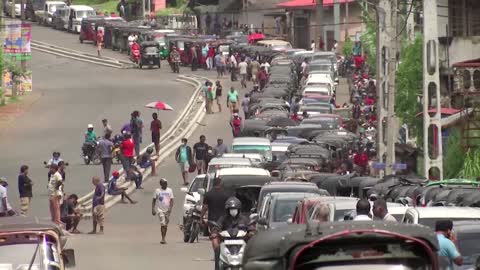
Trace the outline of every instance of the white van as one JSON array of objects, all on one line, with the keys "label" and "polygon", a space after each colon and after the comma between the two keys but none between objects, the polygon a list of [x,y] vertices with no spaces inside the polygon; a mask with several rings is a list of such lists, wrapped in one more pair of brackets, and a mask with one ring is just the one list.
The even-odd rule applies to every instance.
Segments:
[{"label": "white van", "polygon": [[255,137],[241,137],[233,139],[232,148],[232,153],[243,153],[241,154],[255,153],[262,154],[266,161],[272,161],[272,148],[270,140],[265,138]]},{"label": "white van", "polygon": [[332,95],[335,90],[336,83],[334,83],[331,77],[327,74],[310,74],[307,79],[305,83],[305,87],[311,86],[314,87],[318,87],[327,88],[329,91],[329,96]]},{"label": "white van", "polygon": [[80,33],[82,19],[91,16],[95,16],[96,14],[95,10],[91,7],[83,5],[71,5],[70,8],[69,6],[70,10],[69,18],[72,18],[72,22],[68,27],[67,31],[76,33]]},{"label": "white van", "polygon": [[218,170],[226,168],[237,168],[239,167],[244,168],[253,167],[252,161],[248,158],[238,157],[216,157],[211,160],[208,165],[207,172],[209,174],[215,174]]}]

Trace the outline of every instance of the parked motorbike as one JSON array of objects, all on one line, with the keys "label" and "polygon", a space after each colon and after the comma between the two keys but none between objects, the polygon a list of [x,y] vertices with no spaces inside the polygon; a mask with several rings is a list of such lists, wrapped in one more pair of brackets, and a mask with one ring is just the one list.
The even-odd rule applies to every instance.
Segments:
[{"label": "parked motorbike", "polygon": [[[243,255],[246,245],[246,239],[248,234],[246,226],[245,228],[239,227],[241,228],[233,228],[220,232],[221,241],[220,246],[220,252],[219,269],[224,270],[228,269],[233,270],[238,270],[242,269],[242,263]],[[208,221],[211,225],[218,228],[219,226],[216,222]]]},{"label": "parked motorbike", "polygon": [[112,150],[113,156],[115,159],[117,163],[121,163],[121,144],[123,140],[123,136],[119,134],[117,135],[115,135],[112,142],[113,142],[113,148]]},{"label": "parked motorbike", "polygon": [[183,229],[184,237],[184,242],[193,243],[196,239],[198,242],[198,236],[200,232],[201,228],[201,216],[202,206],[199,202],[195,202],[197,203],[193,207],[188,210],[187,215],[184,219]]},{"label": "parked motorbike", "polygon": [[85,164],[88,165],[92,162],[97,165],[101,163],[101,159],[99,150],[97,149],[98,143],[99,142],[94,142],[96,143],[84,143],[82,147],[82,154]]}]

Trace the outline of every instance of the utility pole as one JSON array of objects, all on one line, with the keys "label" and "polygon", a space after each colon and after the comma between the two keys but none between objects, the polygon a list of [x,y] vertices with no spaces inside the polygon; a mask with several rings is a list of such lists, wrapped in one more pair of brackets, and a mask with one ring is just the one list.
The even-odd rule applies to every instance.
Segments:
[{"label": "utility pole", "polygon": [[[376,7],[375,5],[377,26],[378,24],[377,33],[377,51],[376,49],[377,61],[376,68],[377,74],[377,115],[378,113],[377,122],[377,157],[379,163],[383,163],[386,151],[386,141],[384,131],[384,126],[383,122],[386,120],[387,110],[385,97],[389,81],[388,71],[389,72],[388,64],[389,42],[389,37],[388,32],[390,28],[391,16],[391,5],[390,1],[378,0]],[[382,175],[383,177],[383,171],[381,171]]]},{"label": "utility pole", "polygon": [[[443,180],[443,159],[442,136],[441,132],[442,128],[441,124],[440,103],[440,89],[438,41],[437,8],[437,0],[423,0],[424,17],[423,22],[423,32],[424,36],[423,47],[423,138],[424,166],[424,176],[430,178],[430,169],[436,168],[439,175],[439,180]],[[434,116],[430,117],[429,113],[430,105],[437,109]],[[430,139],[436,142],[437,152],[430,148]],[[432,127],[432,134],[434,138],[430,138],[429,130]],[[434,152],[431,157],[430,152]]]},{"label": "utility pole", "polygon": [[340,4],[339,0],[334,0],[334,25],[334,32],[335,40],[338,42],[340,39]]},{"label": "utility pole", "polygon": [[[316,19],[315,32],[314,30],[315,36],[316,37],[311,40],[314,40],[317,45],[318,43],[317,47],[321,50],[323,49],[320,44],[321,44],[321,39],[325,44],[326,40],[324,37],[324,33],[322,24],[323,16],[323,0],[317,0],[316,3],[315,17]],[[300,29],[297,30],[301,31]]]},{"label": "utility pole", "polygon": [[[21,2],[21,32],[23,32],[24,24],[24,23],[26,20],[26,15],[24,5],[26,4],[26,0],[20,0]],[[26,54],[23,54],[22,52],[21,59],[21,71],[24,76],[27,70]],[[26,44],[23,44],[22,42],[22,46]]]},{"label": "utility pole", "polygon": [[393,166],[395,163],[395,145],[397,138],[397,132],[395,110],[396,78],[397,49],[398,43],[397,27],[398,21],[398,0],[391,0],[391,27],[389,32],[390,38],[390,45],[388,57],[389,64],[388,67],[389,71],[387,111],[387,133],[386,166],[385,171],[386,175],[394,173]]}]

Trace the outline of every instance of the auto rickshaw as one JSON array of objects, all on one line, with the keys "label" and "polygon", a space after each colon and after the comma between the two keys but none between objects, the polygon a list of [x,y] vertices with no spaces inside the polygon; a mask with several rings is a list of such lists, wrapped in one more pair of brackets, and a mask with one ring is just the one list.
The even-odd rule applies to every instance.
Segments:
[{"label": "auto rickshaw", "polygon": [[64,270],[68,267],[73,267],[75,263],[74,249],[65,249],[65,245],[67,240],[63,230],[49,221],[41,221],[37,218],[23,217],[3,217],[0,226],[0,252],[2,259],[2,269],[51,269]]},{"label": "auto rickshaw", "polygon": [[158,43],[154,41],[143,41],[140,45],[140,52],[141,54],[139,63],[139,67],[141,68],[145,65],[148,65],[149,67],[156,66],[161,67],[160,60],[160,47]]},{"label": "auto rickshaw", "polygon": [[100,20],[104,19],[104,16],[89,16],[91,17],[83,18],[81,24],[81,28],[79,36],[79,40],[81,44],[85,41],[91,41],[95,44],[96,43],[96,39],[97,29],[96,22],[100,21]]},{"label": "auto rickshaw", "polygon": [[127,25],[127,23],[125,22],[111,21],[109,21],[105,23],[104,28],[104,47],[107,48],[112,48],[113,50],[116,39],[115,33],[119,27]]}]

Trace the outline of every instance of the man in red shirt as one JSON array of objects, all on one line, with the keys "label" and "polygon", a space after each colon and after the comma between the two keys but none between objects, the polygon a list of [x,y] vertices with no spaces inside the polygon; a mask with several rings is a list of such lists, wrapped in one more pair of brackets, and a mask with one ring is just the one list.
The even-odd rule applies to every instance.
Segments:
[{"label": "man in red shirt", "polygon": [[130,133],[126,133],[120,147],[123,159],[122,157],[122,165],[125,172],[128,172],[130,167],[133,163],[135,144]]},{"label": "man in red shirt", "polygon": [[362,173],[365,172],[366,168],[368,164],[368,156],[362,147],[361,149],[360,147],[358,154],[357,152],[354,156],[354,164],[361,168],[362,169]]},{"label": "man in red shirt", "polygon": [[152,116],[153,119],[150,126],[151,133],[152,137],[152,141],[154,144],[157,157],[159,154],[159,149],[160,135],[160,131],[162,128],[162,124],[160,120],[158,119],[158,115],[157,113],[153,113]]}]

